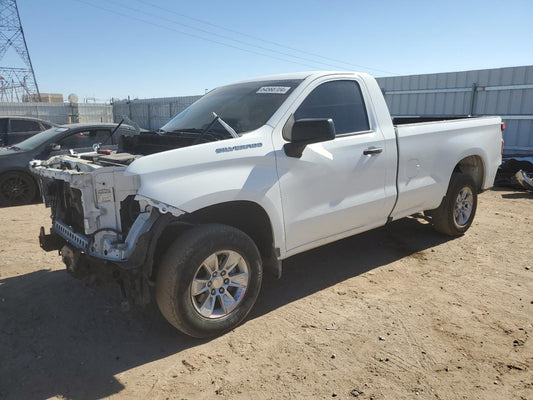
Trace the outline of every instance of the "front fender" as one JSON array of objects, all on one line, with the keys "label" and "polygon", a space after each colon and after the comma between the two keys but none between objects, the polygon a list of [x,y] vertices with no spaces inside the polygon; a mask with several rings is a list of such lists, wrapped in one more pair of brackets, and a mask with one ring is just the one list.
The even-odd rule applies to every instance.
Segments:
[{"label": "front fender", "polygon": [[224,140],[173,150],[144,157],[131,164],[126,171],[127,174],[137,174],[140,178],[140,187],[137,194],[141,196],[188,213],[213,205],[234,201],[250,201],[258,204],[266,211],[271,221],[276,247],[283,242],[284,233],[282,221],[281,202],[275,156],[270,138],[271,128],[265,126],[259,130],[239,138]]}]

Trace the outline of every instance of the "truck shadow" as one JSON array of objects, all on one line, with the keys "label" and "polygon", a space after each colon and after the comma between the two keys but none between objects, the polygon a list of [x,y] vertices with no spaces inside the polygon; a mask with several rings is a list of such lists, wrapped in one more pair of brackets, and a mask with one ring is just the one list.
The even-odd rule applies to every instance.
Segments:
[{"label": "truck shadow", "polygon": [[283,275],[280,281],[270,276],[265,276],[261,294],[249,318],[256,318],[284,305],[371,270],[391,263],[405,257],[413,255],[453,239],[436,232],[429,223],[425,223],[423,218],[409,217],[394,222],[387,226],[367,232],[294,256],[283,262]]},{"label": "truck shadow", "polygon": [[0,280],[0,399],[46,399],[55,396],[76,399],[100,399],[119,392],[125,387],[113,376],[119,373],[204,343],[182,335],[166,322],[155,308],[135,309],[127,313],[120,311],[120,297],[106,290],[93,289],[69,276],[64,270],[48,271],[42,270],[28,274]]},{"label": "truck shadow", "polygon": [[[96,399],[118,393],[125,388],[115,376],[120,373],[205,343],[180,334],[164,320],[154,306],[125,313],[120,311],[119,299],[115,294],[87,287],[63,271],[40,271],[0,280],[0,398],[13,399],[27,398],[44,399],[59,395],[68,398]],[[281,280],[267,277],[257,303],[247,321],[259,317],[287,304],[370,270],[443,243],[449,239],[435,233],[429,225],[412,218],[396,221],[388,226],[331,244],[291,258],[284,263],[284,274]]]}]

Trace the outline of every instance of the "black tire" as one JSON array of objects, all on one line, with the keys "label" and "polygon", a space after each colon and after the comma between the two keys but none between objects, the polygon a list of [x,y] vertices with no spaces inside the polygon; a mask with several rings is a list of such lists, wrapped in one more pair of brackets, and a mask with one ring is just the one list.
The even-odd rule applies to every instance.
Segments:
[{"label": "black tire", "polygon": [[[178,329],[188,335],[198,338],[212,337],[226,332],[236,327],[247,315],[255,303],[260,290],[262,279],[262,266],[260,254],[253,240],[243,232],[233,227],[217,224],[207,224],[195,227],[185,232],[174,241],[165,254],[157,272],[156,287],[156,298],[160,311],[167,320]],[[227,291],[225,295],[220,290],[222,272],[213,278],[213,270],[223,271],[226,263],[223,258],[226,254],[239,255],[237,266],[225,274],[224,284],[235,270],[240,271],[246,270],[247,284],[243,292],[239,287],[240,300],[234,304],[235,308],[223,315],[207,317],[201,314],[199,304],[204,296],[204,306],[208,297],[213,299],[213,313],[218,303],[219,309],[226,308],[222,300],[231,293],[231,299],[237,298],[237,288],[224,285]],[[191,290],[194,279],[209,271],[208,278],[198,278],[208,280],[202,291],[210,284],[208,291],[193,297]],[[209,270],[206,266],[213,255],[215,255],[217,268]]]},{"label": "black tire", "polygon": [[0,206],[16,206],[29,204],[34,201],[37,193],[37,186],[33,178],[27,173],[16,171],[11,171],[5,173],[0,176]]},{"label": "black tire", "polygon": [[[477,207],[477,190],[474,181],[470,176],[460,173],[454,173],[451,178],[447,192],[440,206],[436,209],[425,212],[431,217],[434,228],[439,232],[454,237],[463,235],[470,227],[474,219]],[[465,195],[464,201],[460,200]],[[458,207],[456,215],[456,206]]]}]

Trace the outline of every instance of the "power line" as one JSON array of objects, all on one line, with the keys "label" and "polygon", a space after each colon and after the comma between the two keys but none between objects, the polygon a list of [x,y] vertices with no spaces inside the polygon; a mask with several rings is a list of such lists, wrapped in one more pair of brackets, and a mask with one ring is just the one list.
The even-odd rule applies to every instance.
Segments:
[{"label": "power line", "polygon": [[295,58],[301,60],[339,69],[345,68],[333,64],[298,56],[296,55],[283,52],[255,44],[247,42],[207,30],[186,24],[158,15],[147,12],[141,9],[130,7],[113,0],[107,0],[108,3],[112,3],[128,10],[131,11],[137,12],[170,22],[171,23],[195,30],[224,39],[236,42],[237,43],[267,51],[289,57]]},{"label": "power line", "polygon": [[[145,10],[131,7],[112,0],[107,1],[127,10],[148,15],[159,20],[164,20],[177,25],[202,32],[208,35],[213,35],[220,38],[238,43],[246,46],[270,52],[284,57],[275,56],[257,51],[244,48],[202,36],[176,29],[138,17],[107,8],[82,0],[75,0],[81,3],[118,15],[160,28],[172,31],[184,35],[250,53],[282,61],[305,66],[316,70],[316,66],[310,65],[309,62],[338,69],[346,69],[340,66],[313,59],[302,57],[240,40],[207,30],[186,24],[167,18],[163,16],[147,12]],[[328,60],[330,58],[296,49],[240,32],[191,17],[152,4],[141,0],[136,0],[141,3],[181,16],[236,33],[278,46],[283,47],[303,53],[308,54]],[[394,74],[391,72],[349,63],[343,61],[337,60],[339,62],[347,65],[351,65],[371,70]],[[289,57],[304,61],[304,63],[284,58]]]},{"label": "power line", "polygon": [[[197,18],[186,15],[164,7],[159,6],[145,0],[135,0],[138,2],[179,16],[188,19],[207,25],[243,36],[266,43],[272,44],[279,47],[316,57],[326,60],[351,66],[389,74],[397,75],[397,73],[380,69],[365,66],[331,58],[318,54],[285,45],[266,39],[252,35],[219,25]],[[331,65],[330,63],[325,65]]]},{"label": "power line", "polygon": [[217,44],[235,49],[246,52],[270,58],[285,62],[289,62],[295,64],[302,65],[307,67],[316,68],[314,67],[297,61],[285,59],[283,58],[240,47],[230,44],[207,38],[191,33],[183,31],[146,20],[138,17],[126,14],[122,12],[100,6],[89,2],[84,0],[74,0],[80,3],[108,12],[127,18],[131,19],[147,24],[163,29],[169,30],[180,34],[192,37]]}]

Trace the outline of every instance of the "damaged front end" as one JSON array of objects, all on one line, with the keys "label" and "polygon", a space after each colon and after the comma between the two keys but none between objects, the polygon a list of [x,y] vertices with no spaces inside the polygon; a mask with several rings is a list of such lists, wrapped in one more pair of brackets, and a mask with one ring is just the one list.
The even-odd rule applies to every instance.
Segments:
[{"label": "damaged front end", "polygon": [[180,211],[176,210],[166,214],[167,208],[151,200],[137,195],[140,184],[139,175],[125,175],[126,168],[136,157],[117,153],[117,159],[92,153],[83,157],[77,156],[58,156],[45,161],[33,161],[30,167],[33,172],[40,177],[42,194],[46,206],[51,208],[52,226],[48,235],[42,226],[39,239],[41,247],[46,251],[58,250],[69,272],[78,278],[91,282],[99,281],[103,282],[116,281],[120,286],[124,296],[140,304],[147,304],[150,300],[149,286],[152,267],[154,244],[169,221],[179,215]]}]

